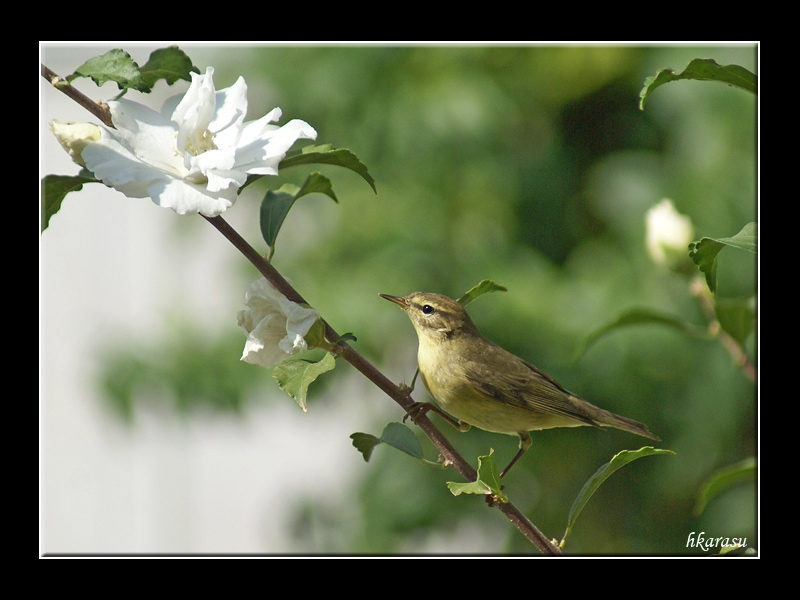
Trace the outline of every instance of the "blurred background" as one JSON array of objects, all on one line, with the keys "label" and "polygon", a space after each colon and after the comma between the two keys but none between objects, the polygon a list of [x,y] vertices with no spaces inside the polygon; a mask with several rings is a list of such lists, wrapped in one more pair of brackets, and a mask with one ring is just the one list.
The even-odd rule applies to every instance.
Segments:
[{"label": "blurred background", "polygon": [[[575,356],[585,336],[630,308],[657,309],[704,328],[707,322],[686,277],[655,265],[645,250],[645,213],[665,197],[694,222],[695,238],[732,236],[757,216],[757,99],[751,94],[715,82],[676,82],[659,88],[639,111],[639,93],[646,78],[665,66],[681,72],[694,57],[758,70],[756,45],[273,46],[180,44],[201,71],[213,65],[217,90],[229,86],[242,74],[248,83],[249,120],[281,106],[283,119],[303,118],[319,131],[318,142],[351,149],[376,179],[377,196],[359,176],[338,167],[294,168],[267,182],[273,189],[320,169],[332,180],[339,204],[324,196],[303,197],[290,212],[277,241],[273,263],[340,333],[353,332],[357,349],[393,380],[410,382],[415,370],[416,335],[406,315],[377,295],[435,291],[457,297],[483,279],[493,279],[509,291],[482,296],[469,309],[482,333],[543,369],[590,402],[647,424],[676,455],[647,457],[615,473],[597,492],[579,518],[564,550],[573,555],[704,555],[686,542],[692,532],[758,541],[758,487],[752,482],[732,486],[697,515],[692,512],[703,482],[716,470],[757,454],[757,390],[720,343],[652,325],[616,330]],[[260,275],[210,224],[92,184],[69,196],[40,239],[40,553],[539,554],[503,516],[475,496],[452,497],[445,484],[459,475],[429,467],[385,445],[377,448],[368,464],[350,443],[351,432],[380,433],[388,422],[402,420],[401,409],[344,362],[311,386],[307,414],[279,389],[268,371],[238,361],[245,341],[236,321],[248,283]],[[503,482],[512,501],[550,538],[562,538],[571,504],[586,480],[617,452],[650,444],[621,431],[580,428],[534,432],[532,448]],[[40,78],[40,175],[78,173],[49,130],[48,121],[94,121],[90,115]],[[162,45],[40,45],[41,62],[65,77],[90,57],[121,46],[141,65]],[[719,256],[719,298],[754,298],[758,271],[752,255],[729,248]],[[517,451],[517,438],[475,430],[461,434],[438,420],[445,435],[470,462],[493,447],[499,465]],[[260,252],[268,251],[258,230],[258,209],[264,189],[248,188],[224,217]],[[130,92],[127,97],[158,109],[166,98],[188,88],[160,82],[150,96]],[[75,86],[94,98],[109,100],[117,87],[79,79]],[[431,443],[421,437],[428,459],[437,459]],[[757,343],[750,337],[746,350],[755,359]],[[414,398],[428,400],[420,384]]]}]

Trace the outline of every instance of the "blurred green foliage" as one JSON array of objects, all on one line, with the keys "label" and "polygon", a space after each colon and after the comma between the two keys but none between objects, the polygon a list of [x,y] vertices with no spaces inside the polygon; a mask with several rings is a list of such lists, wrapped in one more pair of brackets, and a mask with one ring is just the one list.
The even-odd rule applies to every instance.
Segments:
[{"label": "blurred green foliage", "polygon": [[[319,131],[318,141],[353,150],[376,180],[378,196],[357,176],[344,170],[320,168],[333,182],[339,203],[310,199],[298,203],[286,219],[273,263],[336,329],[357,335],[356,348],[397,382],[414,374],[388,360],[414,352],[417,337],[407,320],[380,300],[377,293],[404,294],[420,289],[457,296],[487,277],[509,289],[469,305],[474,320],[485,335],[545,370],[592,403],[646,423],[676,455],[649,458],[629,465],[610,478],[586,506],[564,550],[578,554],[683,554],[691,531],[743,538],[757,546],[755,483],[737,485],[710,503],[699,517],[691,513],[702,483],[715,470],[756,455],[756,389],[718,342],[689,337],[674,329],[655,326],[630,327],[599,339],[577,363],[570,360],[583,337],[625,310],[640,307],[662,311],[702,327],[707,323],[685,277],[655,267],[644,250],[645,212],[666,196],[693,221],[697,238],[731,236],[756,217],[756,96],[718,83],[676,82],[661,87],[639,111],[639,93],[646,78],[665,66],[680,72],[692,58],[707,58],[757,71],[755,47],[603,46],[483,46],[183,47],[197,66],[214,65],[217,88],[228,86],[241,74],[248,81],[251,118],[281,105],[284,119],[303,118]],[[298,533],[315,528],[316,552],[412,552],[428,540],[476,530],[505,552],[539,554],[506,520],[472,495],[452,496],[444,483],[454,477],[383,445],[364,466],[362,486],[347,502],[358,504],[359,524],[337,518],[354,508],[307,505],[297,513]],[[534,446],[504,482],[507,495],[551,538],[562,534],[573,499],[590,476],[620,450],[640,448],[641,441],[620,432],[582,428],[534,432]],[[215,363],[215,378],[225,382],[220,406],[237,407],[253,382],[253,367],[238,362],[238,347],[226,362],[207,358],[227,343],[190,337],[186,345],[199,353],[195,362],[176,350],[166,368],[178,385]],[[717,294],[723,299],[755,296],[756,260],[729,250],[720,257]],[[461,434],[442,424],[443,431],[469,461],[493,448],[501,465],[516,452],[517,439],[475,430]],[[104,379],[114,401],[130,413],[133,389],[124,371],[110,369]],[[261,196],[248,189],[232,210],[256,218]],[[214,387],[178,394],[183,403],[215,396]],[[300,183],[306,172],[283,172],[278,183]],[[242,232],[261,252],[267,249],[253,231]],[[309,402],[325,402],[325,393],[312,387]],[[320,378],[353,376],[344,366]],[[142,363],[135,363],[138,385],[148,377]],[[253,272],[243,263],[242,293]],[[375,388],[375,402],[391,402]],[[271,378],[261,377],[258,385],[275,385]],[[752,337],[746,346],[752,357],[756,345]]]}]

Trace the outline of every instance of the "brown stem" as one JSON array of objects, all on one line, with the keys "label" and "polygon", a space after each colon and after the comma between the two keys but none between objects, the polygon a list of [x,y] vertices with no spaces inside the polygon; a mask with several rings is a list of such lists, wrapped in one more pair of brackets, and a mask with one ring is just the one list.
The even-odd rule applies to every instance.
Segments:
[{"label": "brown stem", "polygon": [[100,119],[106,126],[113,127],[110,111],[105,103],[96,102],[72,86],[64,79],[44,65],[41,65],[41,71],[42,77],[49,81],[54,87],[65,94]]},{"label": "brown stem", "polygon": [[730,336],[721,326],[717,318],[712,295],[703,278],[698,276],[693,279],[690,285],[691,292],[700,302],[703,311],[710,323],[709,328],[711,332],[717,336],[721,344],[731,355],[735,362],[749,379],[755,382],[757,377],[757,370],[755,365],[749,358],[744,350],[735,339]]},{"label": "brown stem", "polygon": [[[395,384],[348,344],[340,339],[340,335],[325,321],[326,339],[337,341],[337,352],[349,363],[408,412],[416,405],[408,389]],[[244,255],[268,281],[272,283],[285,297],[294,302],[308,304],[283,276],[223,219],[218,217],[203,217],[210,223]],[[478,477],[475,469],[463,459],[445,437],[425,415],[414,417],[414,422],[425,433],[442,455],[446,465],[453,467],[466,481],[473,481]],[[497,504],[501,512],[518,528],[521,533],[545,555],[562,555],[560,548],[549,540],[511,503]],[[42,64],[42,76],[109,126],[113,127],[108,108],[95,102],[74,88]]]}]

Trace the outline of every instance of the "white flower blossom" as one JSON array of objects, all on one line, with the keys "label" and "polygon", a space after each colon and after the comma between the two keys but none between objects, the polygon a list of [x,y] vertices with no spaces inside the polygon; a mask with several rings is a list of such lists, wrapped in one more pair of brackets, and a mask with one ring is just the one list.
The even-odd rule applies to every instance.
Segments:
[{"label": "white flower blossom", "polygon": [[692,223],[690,218],[677,212],[671,200],[665,199],[648,211],[646,217],[646,247],[653,261],[671,268],[675,268],[683,261],[688,260],[688,246],[694,236]]},{"label": "white flower blossom", "polygon": [[293,355],[308,349],[309,345],[305,338],[320,316],[317,311],[289,300],[263,277],[251,283],[246,293],[245,302],[248,308],[238,313],[238,323],[246,334],[247,338],[241,360],[251,364],[258,365],[268,369]]},{"label": "white flower blossom", "polygon": [[166,100],[160,113],[138,103],[125,99],[108,102],[115,128],[100,126],[101,140],[86,145],[80,153],[86,167],[105,183],[130,197],[149,197],[157,204],[183,215],[199,213],[208,216],[217,216],[233,204],[248,175],[278,175],[278,165],[294,142],[299,138],[316,139],[317,132],[303,120],[293,120],[280,127],[271,123],[281,117],[281,110],[277,107],[259,120],[243,123],[247,111],[246,84],[241,76],[231,87],[216,92],[213,81],[213,68],[209,67],[204,75],[192,74],[192,81],[186,93]]}]

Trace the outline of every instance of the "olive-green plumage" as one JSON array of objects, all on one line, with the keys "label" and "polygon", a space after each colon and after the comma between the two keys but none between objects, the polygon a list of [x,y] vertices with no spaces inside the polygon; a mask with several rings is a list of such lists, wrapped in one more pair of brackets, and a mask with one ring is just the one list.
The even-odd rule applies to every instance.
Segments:
[{"label": "olive-green plumage", "polygon": [[529,431],[557,427],[570,427],[586,425],[609,426],[659,441],[645,425],[599,408],[566,390],[555,380],[532,365],[483,337],[473,323],[462,304],[444,295],[416,292],[404,297],[380,295],[399,305],[408,315],[417,332],[419,340],[418,363],[423,383],[440,408],[457,420],[453,425],[464,431],[473,426],[493,432],[520,436],[520,450],[503,472],[501,477],[531,445]]}]

